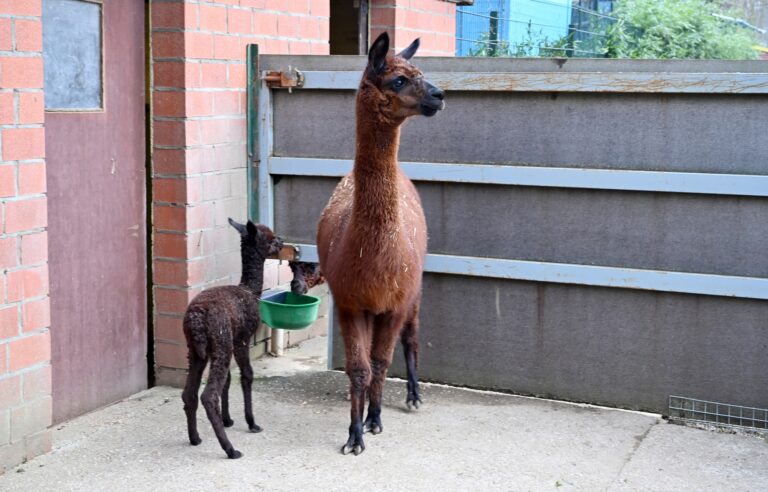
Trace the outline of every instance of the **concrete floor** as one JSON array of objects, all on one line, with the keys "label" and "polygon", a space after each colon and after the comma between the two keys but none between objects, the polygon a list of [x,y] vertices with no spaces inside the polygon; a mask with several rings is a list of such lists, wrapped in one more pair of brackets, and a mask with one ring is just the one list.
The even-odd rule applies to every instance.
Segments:
[{"label": "concrete floor", "polygon": [[424,407],[414,412],[406,411],[404,382],[389,381],[385,390],[384,433],[366,436],[367,449],[361,456],[342,456],[339,450],[347,435],[349,405],[346,400],[347,380],[344,374],[324,371],[325,338],[308,342],[282,359],[260,358],[253,366],[261,378],[253,384],[255,420],[266,429],[260,435],[247,433],[242,416],[242,395],[236,382],[232,387],[233,426],[227,434],[244,456],[238,460],[227,460],[215,439],[201,407],[198,416],[203,443],[196,447],[188,445],[179,389],[156,387],[119,403],[56,427],[53,452],[0,475],[0,491],[77,490],[283,490],[287,491],[326,490],[408,491],[415,490],[723,490],[768,491],[768,443],[760,438],[693,429],[669,424],[653,415],[424,384]]}]

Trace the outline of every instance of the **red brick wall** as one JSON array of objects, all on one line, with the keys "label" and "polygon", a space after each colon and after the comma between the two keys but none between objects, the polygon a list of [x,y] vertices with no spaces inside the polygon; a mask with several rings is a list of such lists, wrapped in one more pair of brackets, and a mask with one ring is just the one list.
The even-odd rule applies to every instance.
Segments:
[{"label": "red brick wall", "polygon": [[9,467],[50,450],[51,446],[51,402],[50,327],[47,251],[47,215],[45,165],[41,0],[12,0],[0,2],[0,474]]},{"label": "red brick wall", "polygon": [[[240,272],[237,236],[228,229],[226,217],[246,218],[246,81],[245,52],[247,43],[259,43],[261,53],[328,54],[330,0],[227,0],[211,1],[153,0],[151,13],[153,134],[152,209],[156,350],[159,383],[181,384],[187,366],[180,321],[188,301],[202,289],[217,284],[238,282]],[[51,449],[51,395],[47,223],[43,87],[41,0],[1,0],[0,5],[0,470]],[[401,49],[419,35],[423,41],[421,55],[453,55],[454,5],[440,0],[372,0],[371,27],[373,37],[385,28],[393,35],[395,48]],[[267,266],[266,287],[276,284],[281,274],[274,263]]]},{"label": "red brick wall", "polygon": [[[227,216],[243,221],[247,214],[246,143],[246,46],[251,43],[259,44],[261,53],[298,54],[328,54],[330,0],[270,0],[170,1],[154,0],[151,12],[153,130],[153,256],[155,313],[155,349],[158,383],[180,385],[187,369],[186,351],[181,326],[186,304],[201,290],[212,285],[238,283],[240,274],[239,239],[227,222]],[[265,283],[268,288],[277,282],[278,268],[272,262],[267,268]]]},{"label": "red brick wall", "polygon": [[456,4],[440,0],[370,0],[370,37],[372,41],[384,30],[389,31],[390,39],[394,38],[393,47],[398,51],[406,47],[417,37],[421,37],[421,46],[417,56],[455,56],[455,18]]}]

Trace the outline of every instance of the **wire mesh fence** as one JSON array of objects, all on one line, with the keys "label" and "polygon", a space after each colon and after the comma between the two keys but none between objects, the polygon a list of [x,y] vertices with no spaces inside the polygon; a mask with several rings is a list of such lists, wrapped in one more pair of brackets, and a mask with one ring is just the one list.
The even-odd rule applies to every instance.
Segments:
[{"label": "wire mesh fence", "polygon": [[768,409],[748,407],[678,396],[669,396],[669,418],[673,420],[729,428],[739,428],[762,433],[768,431]]},{"label": "wire mesh fence", "polygon": [[605,47],[606,30],[617,20],[609,14],[613,7],[613,0],[476,0],[474,6],[457,9],[456,56],[567,57],[605,57]]}]

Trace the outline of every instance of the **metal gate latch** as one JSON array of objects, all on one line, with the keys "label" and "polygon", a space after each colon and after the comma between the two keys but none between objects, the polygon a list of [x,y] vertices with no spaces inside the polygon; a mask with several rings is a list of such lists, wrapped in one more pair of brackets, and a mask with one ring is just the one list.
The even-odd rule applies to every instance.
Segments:
[{"label": "metal gate latch", "polygon": [[267,83],[268,87],[273,88],[287,88],[291,92],[294,87],[302,88],[304,84],[304,74],[299,70],[289,66],[287,71],[267,71],[263,78]]}]

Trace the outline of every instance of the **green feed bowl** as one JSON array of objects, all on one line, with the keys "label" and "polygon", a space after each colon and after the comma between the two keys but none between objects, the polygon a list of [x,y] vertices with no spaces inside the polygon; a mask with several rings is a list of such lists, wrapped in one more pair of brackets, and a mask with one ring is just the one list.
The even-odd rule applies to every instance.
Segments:
[{"label": "green feed bowl", "polygon": [[272,294],[265,294],[260,301],[260,313],[263,322],[273,328],[292,330],[305,329],[317,320],[320,301],[318,297],[306,295],[296,295],[288,291],[283,291]]}]

